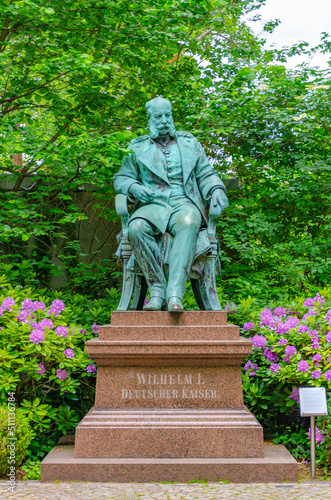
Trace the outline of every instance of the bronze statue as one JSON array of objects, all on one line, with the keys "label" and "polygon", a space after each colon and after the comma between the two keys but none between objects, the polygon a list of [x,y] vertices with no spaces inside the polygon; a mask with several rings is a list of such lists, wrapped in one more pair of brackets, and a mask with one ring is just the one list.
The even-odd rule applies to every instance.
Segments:
[{"label": "bronze statue", "polygon": [[[225,187],[218,174],[210,164],[200,143],[189,132],[177,132],[174,125],[171,101],[158,96],[146,104],[150,134],[136,138],[131,142],[129,147],[133,152],[124,158],[121,168],[114,178],[114,185],[117,192],[126,195],[131,203],[136,203],[136,207],[130,216],[128,226],[128,238],[131,244],[135,259],[147,282],[151,299],[145,306],[144,310],[161,310],[165,301],[168,311],[179,312],[183,310],[182,301],[185,290],[185,284],[189,276],[199,237],[208,224],[208,206],[212,208],[214,216],[219,216],[228,205]],[[166,279],[162,249],[162,237],[167,231],[173,238],[168,257],[168,279]]]}]

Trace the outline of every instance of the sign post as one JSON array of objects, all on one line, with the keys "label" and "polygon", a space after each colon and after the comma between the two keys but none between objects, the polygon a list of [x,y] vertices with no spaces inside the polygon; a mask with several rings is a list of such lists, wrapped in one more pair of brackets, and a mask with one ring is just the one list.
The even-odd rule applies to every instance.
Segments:
[{"label": "sign post", "polygon": [[321,416],[328,415],[327,406],[326,391],[325,387],[307,387],[305,388],[299,388],[300,416],[305,417],[310,416],[310,421],[311,431],[310,435],[311,447],[311,475],[314,480],[316,476],[316,462],[315,445],[316,441],[315,430],[315,416]]}]

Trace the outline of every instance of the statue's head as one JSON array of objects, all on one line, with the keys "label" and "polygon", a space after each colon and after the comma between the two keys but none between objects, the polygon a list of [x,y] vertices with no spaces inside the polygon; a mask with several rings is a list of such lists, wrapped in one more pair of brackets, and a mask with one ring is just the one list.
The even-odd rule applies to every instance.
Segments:
[{"label": "statue's head", "polygon": [[172,106],[169,100],[161,97],[158,97],[153,99],[146,103],[146,107],[150,132],[150,138],[155,139],[160,135],[169,135],[174,138],[176,131],[172,115]]}]

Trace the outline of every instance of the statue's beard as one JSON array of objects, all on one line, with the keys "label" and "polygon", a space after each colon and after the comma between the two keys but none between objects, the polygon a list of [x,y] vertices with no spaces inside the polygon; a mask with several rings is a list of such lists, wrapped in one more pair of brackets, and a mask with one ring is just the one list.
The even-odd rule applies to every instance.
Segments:
[{"label": "statue's beard", "polygon": [[[160,133],[154,122],[153,118],[150,118],[149,121],[150,138],[152,139],[156,139],[159,137]],[[176,131],[174,123],[173,118],[171,118],[170,128],[167,134],[172,137],[175,137],[176,133]]]}]

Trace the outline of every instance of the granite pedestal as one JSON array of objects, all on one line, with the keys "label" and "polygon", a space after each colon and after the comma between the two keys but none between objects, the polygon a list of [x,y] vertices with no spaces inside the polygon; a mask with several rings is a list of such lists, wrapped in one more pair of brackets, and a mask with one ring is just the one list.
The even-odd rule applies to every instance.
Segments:
[{"label": "granite pedestal", "polygon": [[[239,336],[239,327],[227,323],[226,313],[214,311],[189,311],[181,314],[164,312],[112,312],[110,325],[101,326],[99,338],[86,342],[86,351],[98,364],[95,405],[76,428],[75,449],[66,447],[65,458],[61,447],[56,447],[42,463],[42,481],[60,479],[104,481],[186,481],[196,479],[216,480],[221,478],[239,482],[251,482],[255,470],[257,483],[264,474],[264,482],[297,481],[297,465],[292,456],[282,447],[277,447],[270,456],[263,444],[263,428],[243,404],[241,365],[252,349],[251,342]],[[277,453],[281,458],[281,465],[275,467]]]}]

